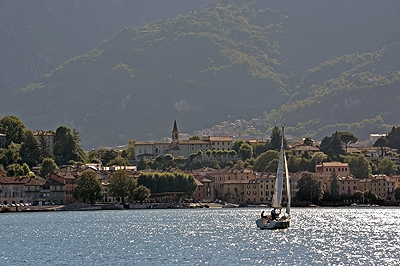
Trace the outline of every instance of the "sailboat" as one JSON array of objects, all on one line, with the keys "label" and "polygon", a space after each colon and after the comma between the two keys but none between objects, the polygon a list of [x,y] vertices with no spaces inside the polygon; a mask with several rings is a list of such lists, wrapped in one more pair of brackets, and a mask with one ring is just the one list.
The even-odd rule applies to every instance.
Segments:
[{"label": "sailboat", "polygon": [[[263,216],[255,221],[259,229],[284,229],[289,227],[290,223],[290,209],[291,201],[290,184],[289,175],[286,156],[284,152],[284,127],[282,127],[282,136],[280,153],[278,166],[274,189],[274,192],[271,205],[273,207],[274,215],[269,215]],[[286,181],[286,191],[287,203],[286,210],[284,214],[282,214],[282,197],[283,185]]]}]

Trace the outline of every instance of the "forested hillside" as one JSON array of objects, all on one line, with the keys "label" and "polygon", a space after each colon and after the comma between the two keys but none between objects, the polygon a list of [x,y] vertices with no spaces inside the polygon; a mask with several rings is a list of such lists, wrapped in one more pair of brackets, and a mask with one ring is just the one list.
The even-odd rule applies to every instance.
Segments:
[{"label": "forested hillside", "polygon": [[[41,0],[30,1],[26,0],[7,1],[3,0],[0,3],[0,86],[2,93],[11,93],[33,81],[42,75],[51,71],[70,58],[86,53],[95,47],[102,41],[109,38],[126,26],[138,26],[144,21],[152,21],[185,13],[194,10],[198,10],[210,0],[172,0],[168,1],[158,0],[135,1],[119,0],[79,0],[69,1],[57,0],[53,1]],[[4,97],[0,97],[0,104],[4,104]]]},{"label": "forested hillside", "polygon": [[321,138],[335,130],[350,130],[361,139],[371,132],[384,132],[400,122],[396,116],[399,110],[400,30],[400,1],[374,1],[261,1],[213,1],[203,8],[180,15],[142,23],[138,26],[124,28],[89,51],[66,61],[57,68],[21,89],[0,113],[17,115],[29,128],[56,128],[60,123],[81,131],[84,148],[123,144],[130,139],[147,140],[168,137],[174,118],[179,121],[180,129],[188,132],[207,127],[225,120],[240,118],[266,117],[270,127],[286,123],[288,134]]}]

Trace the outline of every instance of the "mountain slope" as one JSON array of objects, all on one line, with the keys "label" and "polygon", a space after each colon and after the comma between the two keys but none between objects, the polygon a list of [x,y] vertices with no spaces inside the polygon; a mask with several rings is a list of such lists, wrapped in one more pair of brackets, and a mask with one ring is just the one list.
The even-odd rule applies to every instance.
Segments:
[{"label": "mountain slope", "polygon": [[[398,62],[397,42],[400,35],[399,22],[400,1],[387,1],[383,4],[375,1],[336,1],[324,2],[311,0],[304,3],[296,1],[237,1],[221,0],[212,2],[199,11],[151,22],[143,22],[140,27],[127,27],[89,52],[66,61],[62,65],[20,90],[14,98],[9,100],[8,109],[2,113],[18,115],[29,128],[53,129],[62,124],[81,131],[84,147],[88,149],[102,145],[112,146],[127,143],[128,139],[147,140],[168,137],[173,120],[177,118],[181,130],[188,132],[211,126],[225,120],[259,117],[263,111],[271,126],[286,123],[289,134],[322,138],[323,134],[330,135],[333,130],[345,128],[360,132],[385,130],[397,121],[394,112],[398,110]],[[377,106],[376,101],[380,96],[385,103]]]}]

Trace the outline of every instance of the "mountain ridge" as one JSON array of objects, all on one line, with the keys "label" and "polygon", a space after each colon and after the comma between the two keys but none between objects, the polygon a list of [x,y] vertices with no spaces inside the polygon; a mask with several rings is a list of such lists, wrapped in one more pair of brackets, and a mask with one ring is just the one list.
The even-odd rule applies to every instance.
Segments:
[{"label": "mountain ridge", "polygon": [[[322,5],[317,1],[309,1],[303,5],[297,2],[275,1],[266,3],[262,1],[213,1],[200,11],[194,11],[181,15],[152,22],[144,22],[141,26],[124,28],[89,52],[73,58],[19,91],[13,102],[12,113],[17,114],[28,126],[53,127],[63,124],[80,130],[86,149],[106,144],[112,146],[127,143],[128,139],[155,140],[167,137],[173,120],[178,120],[183,130],[191,132],[217,124],[224,120],[247,119],[258,117],[266,118],[270,123],[263,130],[267,131],[277,124],[286,124],[288,133],[298,137],[307,136],[322,138],[323,134],[330,135],[332,130],[345,128],[365,137],[365,131],[378,130],[385,131],[398,121],[394,114],[398,109],[396,90],[399,76],[399,48],[395,41],[396,28],[392,28],[399,19],[391,17],[380,25],[373,25],[379,36],[386,36],[385,40],[373,39],[371,43],[364,43],[368,36],[361,38],[368,30],[363,26],[366,22],[369,27],[383,16],[400,10],[400,4],[390,1],[380,5],[372,1],[358,1],[347,4],[343,1]],[[346,40],[350,45],[337,46],[340,35],[348,37],[353,33],[355,38]],[[372,8],[380,17],[369,18],[357,4],[362,2],[369,15]],[[385,106],[370,108],[378,97],[384,95]],[[347,32],[345,24],[353,23]],[[334,30],[336,24],[337,32],[320,33]],[[321,39],[320,47],[314,43]],[[379,89],[387,94],[378,94]],[[339,15],[333,12],[345,12]]]}]

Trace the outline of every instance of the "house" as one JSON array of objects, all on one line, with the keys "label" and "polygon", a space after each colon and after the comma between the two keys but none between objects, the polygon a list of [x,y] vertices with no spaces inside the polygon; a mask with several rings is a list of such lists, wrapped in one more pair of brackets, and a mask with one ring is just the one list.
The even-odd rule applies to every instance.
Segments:
[{"label": "house", "polygon": [[5,204],[18,203],[25,202],[36,202],[39,200],[42,187],[45,183],[45,179],[38,177],[33,177],[23,176],[21,177],[0,177],[0,203]]},{"label": "house", "polygon": [[335,174],[346,175],[350,174],[350,169],[348,163],[334,162],[324,162],[321,164],[317,164],[316,167],[316,173],[319,174],[330,174],[333,172],[337,173]]}]

